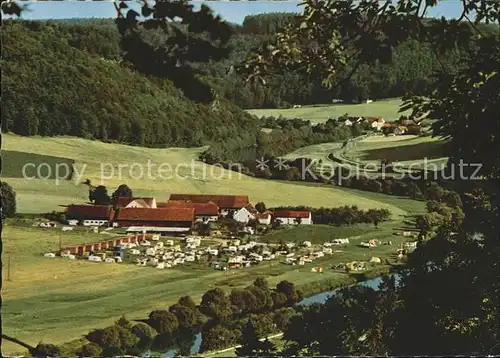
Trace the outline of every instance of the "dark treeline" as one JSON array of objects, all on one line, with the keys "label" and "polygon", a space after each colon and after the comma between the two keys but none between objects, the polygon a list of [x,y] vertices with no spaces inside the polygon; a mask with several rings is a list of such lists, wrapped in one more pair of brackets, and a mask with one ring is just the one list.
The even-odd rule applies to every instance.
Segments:
[{"label": "dark treeline", "polygon": [[381,222],[388,220],[391,215],[389,210],[385,209],[371,209],[366,211],[358,208],[357,206],[344,206],[336,208],[314,208],[303,206],[289,206],[287,207],[279,207],[270,209],[275,211],[286,210],[297,210],[301,211],[306,210],[311,212],[311,217],[314,224],[328,224],[340,226],[345,225],[351,225],[361,223],[372,223],[376,226]]},{"label": "dark treeline", "polygon": [[[146,77],[135,72],[121,60],[120,37],[113,20],[21,21],[5,21],[2,65],[5,76],[2,92],[2,131],[24,135],[39,135],[44,136],[65,135],[152,147],[188,147],[210,145],[210,149],[202,157],[208,162],[247,162],[263,156],[274,158],[306,145],[343,140],[356,134],[347,129],[338,127],[332,122],[312,127],[309,122],[298,120],[288,122],[271,118],[259,119],[248,114],[239,107],[286,107],[293,103],[310,104],[331,102],[332,98],[340,98],[347,101],[401,95],[408,92],[421,93],[432,87],[432,73],[439,63],[427,44],[414,41],[402,44],[394,53],[394,62],[390,65],[361,68],[342,87],[326,91],[319,82],[296,73],[285,73],[276,77],[265,87],[255,84],[246,84],[234,69],[252,49],[270,39],[274,33],[291,19],[293,15],[276,13],[251,16],[247,17],[242,25],[234,25],[234,34],[229,44],[232,49],[228,58],[218,62],[192,64],[204,73],[203,80],[215,88],[221,97],[217,106],[190,100],[170,81]],[[441,58],[445,66],[456,67],[454,54]],[[150,42],[161,41],[161,34],[152,32],[148,38]],[[296,173],[272,175],[284,179],[296,176]],[[249,171],[256,173],[248,162]]]},{"label": "dark treeline", "polygon": [[[257,119],[222,98],[216,111],[210,104],[199,103],[189,100],[170,82],[142,76],[127,68],[120,60],[119,37],[114,24],[108,20],[85,20],[81,21],[6,21],[5,26],[5,37],[2,63],[5,75],[2,108],[2,130],[16,134],[49,136],[66,135],[152,147],[163,147],[176,146],[187,147],[210,145],[210,150],[204,157],[209,162],[254,160],[258,156],[277,156],[306,145],[330,141],[341,140],[350,135],[345,128],[334,128],[333,122],[314,127],[308,121],[296,120],[289,122],[271,118]],[[253,37],[248,35],[235,35],[235,41]],[[262,128],[274,129],[271,133],[261,132]]]},{"label": "dark treeline", "polygon": [[[233,51],[227,60],[206,65],[212,77],[224,77],[224,81],[214,81],[214,85],[227,99],[243,108],[271,108],[288,107],[294,104],[320,104],[331,103],[333,99],[340,99],[347,102],[358,102],[368,98],[377,99],[402,96],[409,93],[423,94],[433,90],[435,79],[433,74],[443,66],[450,72],[459,68],[458,54],[471,45],[466,42],[438,59],[429,43],[412,40],[403,43],[393,50],[392,64],[384,65],[376,61],[371,65],[363,65],[347,80],[340,85],[328,90],[323,87],[320,80],[314,79],[304,74],[289,72],[278,74],[269,80],[268,85],[246,84],[242,77],[229,69],[236,66],[244,59],[245,55],[259,44],[263,44],[274,35],[277,29],[281,28],[293,19],[293,14],[276,13],[247,16],[238,32],[231,41]],[[355,64],[356,58],[339,73],[339,78],[345,78]],[[493,33],[497,28],[493,25],[479,24],[482,33]]]},{"label": "dark treeline", "polygon": [[141,76],[120,64],[119,38],[116,30],[104,21],[87,23],[85,27],[71,22],[6,21],[4,31],[2,67],[5,75],[2,90],[2,131],[25,135],[40,135],[45,136],[66,135],[146,146],[164,147],[169,146],[191,147],[209,144],[231,138],[235,143],[253,141],[260,128],[259,122],[239,108],[223,100],[218,111],[213,111],[210,105],[190,101],[170,82]]},{"label": "dark treeline", "polygon": [[[226,142],[220,142],[213,145],[204,153],[202,154],[202,158],[208,163],[224,163],[237,162],[243,164],[248,172],[268,177],[267,171],[262,173],[254,167],[258,164],[254,159],[261,158],[265,158],[270,160],[305,146],[328,142],[335,142],[344,140],[360,134],[357,127],[353,127],[343,126],[333,119],[321,124],[313,126],[310,121],[297,118],[289,119],[269,117],[265,117],[258,120],[261,124],[262,128],[253,140],[248,142],[247,146],[241,147],[239,151],[230,150],[236,146],[231,145],[231,139]],[[281,173],[276,175],[281,178]]]}]

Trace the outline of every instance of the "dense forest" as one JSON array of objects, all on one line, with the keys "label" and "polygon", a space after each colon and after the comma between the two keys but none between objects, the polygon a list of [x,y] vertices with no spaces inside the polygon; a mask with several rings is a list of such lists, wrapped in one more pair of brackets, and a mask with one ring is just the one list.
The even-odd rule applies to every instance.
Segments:
[{"label": "dense forest", "polygon": [[[340,87],[329,90],[324,89],[320,82],[296,73],[285,73],[277,76],[266,86],[247,84],[235,69],[252,49],[271,39],[274,33],[292,18],[292,14],[276,13],[248,16],[242,25],[233,25],[233,35],[229,43],[230,55],[222,61],[192,64],[201,71],[200,77],[218,92],[217,103],[203,103],[190,100],[172,82],[142,75],[132,69],[122,59],[119,34],[113,20],[5,21],[1,64],[5,75],[2,91],[2,131],[24,135],[66,135],[145,146],[160,147],[178,146],[187,147],[211,145],[210,151],[204,156],[207,161],[236,161],[251,160],[257,155],[278,156],[304,145],[344,139],[353,135],[331,125],[315,128],[307,122],[298,120],[288,125],[280,122],[270,134],[260,131],[276,119],[256,119],[240,108],[271,107],[285,107],[295,103],[307,104],[331,102],[334,97],[353,102],[366,97],[375,98],[402,95],[406,93],[423,93],[432,88],[432,73],[438,65],[458,66],[453,55],[438,60],[426,44],[412,41],[403,44],[395,50],[392,65],[364,66]],[[162,41],[161,35],[152,32],[149,41]]]}]

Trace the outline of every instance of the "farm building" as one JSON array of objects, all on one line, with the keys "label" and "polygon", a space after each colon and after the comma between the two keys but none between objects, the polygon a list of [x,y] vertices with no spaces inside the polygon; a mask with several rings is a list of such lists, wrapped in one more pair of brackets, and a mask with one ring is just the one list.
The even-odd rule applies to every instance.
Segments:
[{"label": "farm building", "polygon": [[345,117],[340,117],[338,120],[338,122],[342,123],[347,126],[352,126],[353,124],[361,122],[364,119],[361,117],[351,117],[343,116]]},{"label": "farm building", "polygon": [[205,203],[212,202],[216,204],[219,208],[219,214],[225,216],[230,213],[232,214],[249,204],[249,199],[247,195],[219,195],[197,194],[171,194],[169,200],[173,200],[190,201],[194,203]]},{"label": "farm building", "polygon": [[272,216],[270,212],[269,211],[265,211],[267,212],[257,214],[257,218],[259,222],[259,224],[266,225],[270,225]]},{"label": "farm building", "polygon": [[202,203],[195,203],[190,201],[176,200],[171,200],[165,203],[158,203],[158,208],[185,208],[194,209],[195,213],[195,222],[202,222],[206,223],[212,221],[217,221],[218,218],[219,208],[216,204],[212,202]]},{"label": "farm building", "polygon": [[155,198],[132,197],[119,197],[116,202],[116,208],[157,208],[157,206]]},{"label": "farm building", "polygon": [[371,126],[372,129],[379,131],[382,129],[385,123],[385,120],[381,117],[364,117],[364,122]]},{"label": "farm building", "polygon": [[308,225],[312,224],[311,212],[307,211],[276,211],[273,215],[276,221],[278,221],[282,224],[288,225],[292,225],[303,224]]},{"label": "farm building", "polygon": [[114,216],[114,212],[111,206],[103,205],[69,205],[66,212],[66,217],[70,225],[75,225],[79,223],[85,226],[108,226],[111,221],[112,221]]},{"label": "farm building", "polygon": [[236,212],[234,213],[233,218],[234,219],[239,222],[243,223],[247,223],[251,220],[255,219],[258,213],[258,211],[250,204],[247,205]]},{"label": "farm building", "polygon": [[118,214],[116,220],[121,227],[128,227],[127,232],[157,232],[161,233],[166,232],[174,232],[181,233],[190,231],[193,225],[195,218],[195,211],[191,208],[159,208],[155,209],[147,208],[121,208]]}]

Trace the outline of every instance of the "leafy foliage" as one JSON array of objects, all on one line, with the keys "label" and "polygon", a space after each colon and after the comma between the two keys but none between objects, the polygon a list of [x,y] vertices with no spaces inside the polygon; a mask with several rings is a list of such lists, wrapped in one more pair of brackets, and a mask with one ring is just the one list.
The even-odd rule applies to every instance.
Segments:
[{"label": "leafy foliage", "polygon": [[57,357],[61,356],[61,352],[59,348],[56,345],[50,344],[39,343],[35,348],[36,353],[35,354],[36,356],[43,357]]},{"label": "leafy foliage", "polygon": [[160,334],[168,333],[172,333],[177,330],[179,326],[179,322],[176,316],[172,313],[168,311],[164,310],[155,310],[150,313],[148,321],[148,324],[156,330]]},{"label": "leafy foliage", "polygon": [[1,215],[2,219],[9,217],[13,217],[16,213],[16,194],[13,188],[7,183],[2,181],[0,182],[1,196]]}]

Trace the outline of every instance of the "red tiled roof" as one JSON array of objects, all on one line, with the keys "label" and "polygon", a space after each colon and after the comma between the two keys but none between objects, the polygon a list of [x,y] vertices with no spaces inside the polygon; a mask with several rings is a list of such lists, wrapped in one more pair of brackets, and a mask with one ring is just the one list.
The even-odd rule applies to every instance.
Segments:
[{"label": "red tiled roof", "polygon": [[111,220],[113,212],[111,206],[103,205],[69,205],[66,213],[67,219],[71,219],[84,220],[88,219],[101,220]]},{"label": "red tiled roof", "polygon": [[249,202],[248,196],[244,195],[217,195],[195,194],[170,194],[170,200],[181,200],[194,202],[201,203],[206,203],[211,201],[215,203],[219,208],[232,209],[238,209],[246,206]]},{"label": "red tiled roof", "polygon": [[154,204],[153,203],[154,198],[133,197],[132,197],[119,197],[116,202],[116,207],[120,208],[125,207],[133,201],[136,200],[140,202],[141,204],[143,203],[150,207]]},{"label": "red tiled roof", "polygon": [[215,203],[211,202],[203,203],[195,203],[188,201],[172,200],[166,203],[162,203],[161,207],[172,208],[189,208],[195,210],[195,215],[202,215],[217,216],[219,211],[218,207]]},{"label": "red tiled roof", "polygon": [[190,221],[194,221],[194,209],[190,208],[121,208],[117,216],[118,221]]},{"label": "red tiled roof", "polygon": [[308,218],[310,214],[310,212],[306,211],[278,211],[274,212],[274,217],[283,218]]}]

